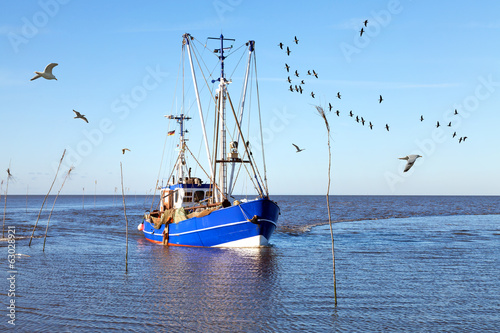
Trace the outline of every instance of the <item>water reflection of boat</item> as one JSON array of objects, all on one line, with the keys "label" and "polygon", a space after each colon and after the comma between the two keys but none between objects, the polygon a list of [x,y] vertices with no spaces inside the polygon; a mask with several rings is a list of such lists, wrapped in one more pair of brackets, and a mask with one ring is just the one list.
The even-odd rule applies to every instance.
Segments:
[{"label": "water reflection of boat", "polygon": [[[181,114],[166,116],[171,120],[175,120],[179,126],[179,135],[178,155],[172,172],[168,179],[167,186],[161,186],[159,208],[146,214],[139,228],[150,241],[166,245],[221,247],[257,247],[267,244],[276,227],[279,213],[279,206],[269,198],[266,174],[262,177],[251,149],[251,143],[242,130],[250,73],[255,60],[255,41],[249,41],[244,45],[248,51],[248,59],[240,102],[235,111],[227,86],[233,81],[226,79],[224,70],[225,58],[224,51],[233,47],[224,47],[224,41],[235,41],[224,37],[210,38],[220,40],[220,48],[214,51],[218,56],[220,67],[220,77],[211,81],[218,82],[217,88],[210,94],[215,106],[213,140],[211,149],[205,126],[204,114],[202,110],[193,58],[197,60],[198,66],[201,55],[197,55],[192,45],[194,38],[189,34],[183,34],[182,55],[188,54],[202,134],[208,162],[205,168],[192,153],[188,145],[186,122],[190,120],[189,111],[183,105]],[[236,182],[246,174],[248,181],[252,183],[256,191],[256,199],[236,200],[233,195]],[[208,179],[205,183],[200,177],[192,176],[187,157],[192,157],[196,166],[202,169]],[[228,131],[230,124],[235,127],[232,134]],[[231,111],[228,118],[226,114],[226,105]],[[167,135],[173,135],[176,131],[170,131]],[[232,139],[228,144],[227,135]],[[206,76],[202,73],[209,88]]]}]

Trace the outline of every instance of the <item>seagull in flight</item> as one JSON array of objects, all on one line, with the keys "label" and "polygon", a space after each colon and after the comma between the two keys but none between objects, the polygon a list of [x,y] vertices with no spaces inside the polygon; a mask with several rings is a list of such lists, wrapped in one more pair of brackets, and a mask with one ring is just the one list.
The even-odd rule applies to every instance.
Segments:
[{"label": "seagull in flight", "polygon": [[295,35],[294,40],[297,45],[299,41]]},{"label": "seagull in flight", "polygon": [[425,120],[424,119],[422,114],[420,120],[421,121]]},{"label": "seagull in flight", "polygon": [[73,118],[75,119],[79,118],[84,120],[84,121],[88,123],[88,121],[86,117],[77,111],[73,110],[74,113],[75,111],[76,116]]},{"label": "seagull in flight", "polygon": [[439,121],[437,121],[436,128],[438,128],[440,126]]},{"label": "seagull in flight", "polygon": [[297,152],[296,150],[297,153],[302,151],[306,149],[302,149],[300,148],[296,145],[292,143],[292,145],[296,148]]},{"label": "seagull in flight", "polygon": [[318,78],[318,74],[314,71],[316,70],[313,70],[313,75],[317,78]]},{"label": "seagull in flight", "polygon": [[381,95],[380,94],[379,101],[379,105],[383,100],[383,99]]},{"label": "seagull in flight", "polygon": [[290,66],[289,65],[285,63],[285,67],[287,71],[288,72],[289,72]]},{"label": "seagull in flight", "polygon": [[337,116],[340,116],[340,112],[341,111],[337,110],[336,111]]},{"label": "seagull in flight", "polygon": [[458,115],[458,112],[456,108],[454,111],[454,115]]},{"label": "seagull in flight", "polygon": [[339,91],[337,94],[337,98],[340,99],[341,99],[341,95]]},{"label": "seagull in flight", "polygon": [[123,154],[125,154],[125,151],[129,151],[131,150],[127,148],[123,148],[122,151]]},{"label": "seagull in flight", "polygon": [[290,55],[291,52],[288,46],[287,48],[287,52],[286,50],[288,56],[289,55]]},{"label": "seagull in flight", "polygon": [[405,167],[404,172],[406,172],[412,167],[415,162],[417,158],[421,157],[423,156],[419,155],[411,154],[413,155],[409,155],[398,159],[405,160],[407,160],[407,163]]},{"label": "seagull in flight", "polygon": [[366,28],[368,21],[368,20],[365,20],[363,23]]},{"label": "seagull in flight", "polygon": [[51,79],[57,80],[57,79],[52,73],[53,68],[59,64],[56,63],[49,63],[44,70],[44,72],[40,72],[36,71],[33,73],[37,74],[29,81],[32,81],[41,77],[42,77],[48,80],[53,80]]},{"label": "seagull in flight", "polygon": [[361,27],[360,33],[360,37],[363,35],[364,31],[363,27],[362,29]]},{"label": "seagull in flight", "polygon": [[388,132],[389,130],[389,125],[387,123],[386,126],[385,126],[387,130]]},{"label": "seagull in flight", "polygon": [[283,49],[283,43],[281,42],[277,45],[282,49]]}]

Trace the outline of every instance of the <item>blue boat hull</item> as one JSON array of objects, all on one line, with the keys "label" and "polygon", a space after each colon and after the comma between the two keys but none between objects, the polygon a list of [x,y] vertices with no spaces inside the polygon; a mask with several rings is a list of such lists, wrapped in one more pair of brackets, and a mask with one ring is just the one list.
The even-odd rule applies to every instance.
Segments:
[{"label": "blue boat hull", "polygon": [[144,220],[143,231],[146,239],[156,243],[172,245],[187,246],[216,247],[254,247],[267,245],[276,227],[280,208],[272,201],[266,198],[262,198],[217,210],[203,217],[195,217],[176,223],[169,224],[166,231],[164,224],[157,230],[150,221]]}]

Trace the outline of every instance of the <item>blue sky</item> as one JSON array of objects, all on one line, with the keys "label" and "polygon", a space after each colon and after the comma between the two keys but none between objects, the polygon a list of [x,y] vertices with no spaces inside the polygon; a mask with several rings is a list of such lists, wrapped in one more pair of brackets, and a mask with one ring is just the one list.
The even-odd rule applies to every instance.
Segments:
[{"label": "blue sky", "polygon": [[[203,1],[78,1],[74,0],[12,1],[0,0],[0,47],[2,58],[0,65],[0,180],[4,180],[3,192],[9,165],[14,178],[9,184],[9,194],[44,194],[48,191],[63,150],[68,149],[61,175],[74,163],[75,168],[62,193],[112,194],[120,185],[120,161],[123,165],[125,186],[130,194],[146,194],[153,188],[158,175],[165,134],[175,126],[162,116],[175,112],[175,89],[181,51],[181,37],[186,31],[203,43],[209,37],[225,36],[236,39],[235,48],[251,39],[255,40],[270,194],[324,194],[326,190],[328,158],[326,130],[313,105],[332,106],[341,112],[340,117],[327,111],[331,127],[332,149],[332,194],[447,195],[499,195],[500,137],[498,133],[500,94],[499,1],[464,2],[448,1],[310,1],[306,2],[229,0]],[[305,82],[303,95],[289,92],[285,63],[298,70]],[[43,70],[51,61],[60,64],[53,70],[58,81],[41,79],[30,81],[34,70]],[[405,163],[397,158],[414,153],[423,155],[409,172],[402,173]],[[197,122],[193,120],[190,128],[193,151],[200,151]],[[373,131],[346,115],[351,111],[374,124]],[[170,166],[175,146],[172,140],[168,142],[164,166]],[[233,76],[232,96],[240,96],[238,81],[244,75],[241,71]],[[89,124],[73,119],[73,108],[88,116]],[[277,46],[280,41],[293,50],[289,57]],[[358,34],[365,18],[369,23],[362,38]],[[313,68],[319,75],[318,80],[304,74]],[[292,142],[306,149],[296,154]],[[123,147],[131,148],[131,153],[122,156]],[[467,136],[467,140],[459,144],[457,138]],[[53,189],[58,189],[62,181],[62,175]],[[455,108],[460,112],[458,116],[451,115]],[[296,34],[299,44],[292,43]],[[385,100],[378,104],[379,94]],[[197,116],[195,107],[190,115]]]}]

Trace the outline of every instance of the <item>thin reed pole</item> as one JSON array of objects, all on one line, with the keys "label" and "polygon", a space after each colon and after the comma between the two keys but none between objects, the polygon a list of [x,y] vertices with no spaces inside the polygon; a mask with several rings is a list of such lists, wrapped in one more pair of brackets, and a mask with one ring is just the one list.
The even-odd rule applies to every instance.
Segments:
[{"label": "thin reed pole", "polygon": [[9,167],[7,170],[8,175],[7,178],[6,187],[6,191],[4,197],[4,206],[3,217],[2,234],[2,238],[4,238],[4,231],[6,215],[6,210],[8,191],[8,187],[10,178],[12,178],[12,176],[10,172],[10,161],[9,163]]},{"label": "thin reed pole", "polygon": [[328,184],[326,198],[327,202],[328,216],[330,230],[332,250],[333,270],[334,297],[335,306],[337,306],[336,278],[335,259],[334,248],[334,244],[333,229],[331,219],[331,214],[329,196],[331,180],[331,156],[330,133],[330,127],[324,111],[322,107],[316,106],[317,111],[323,119],[327,130],[328,138],[329,165],[328,166]]},{"label": "thin reed pole", "polygon": [[48,230],[50,219],[58,197],[66,181],[66,180],[70,174],[70,172],[74,169],[72,165],[68,171],[57,194],[54,200],[52,208],[48,218],[46,229],[44,237],[43,249],[42,251],[44,252]]},{"label": "thin reed pole", "polygon": [[28,213],[28,199],[29,187],[29,183],[27,186],[26,202],[26,213]]},{"label": "thin reed pole", "polygon": [[41,207],[35,224],[30,238],[29,245],[30,247],[31,245],[32,240],[35,231],[41,214],[46,200],[49,195],[54,184],[57,178],[58,173],[63,160],[65,155],[66,149],[65,149],[60,160],[54,179],[50,187],[48,192],[44,198],[43,202]]},{"label": "thin reed pole", "polygon": [[126,248],[125,263],[126,273],[128,270],[128,221],[126,213],[126,206],[124,192],[123,182],[123,178],[122,163],[120,162],[121,177],[122,195],[123,204],[125,220],[126,220]]}]

